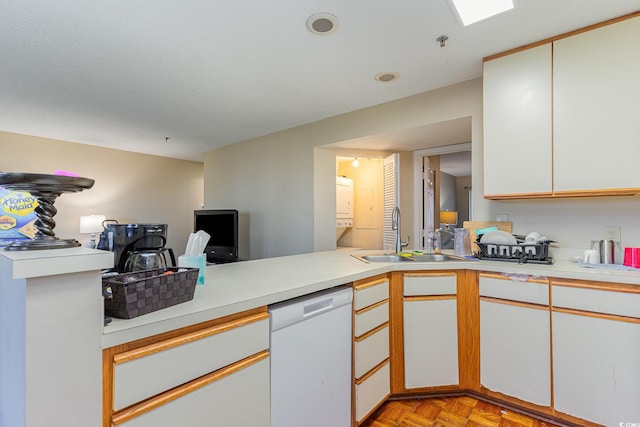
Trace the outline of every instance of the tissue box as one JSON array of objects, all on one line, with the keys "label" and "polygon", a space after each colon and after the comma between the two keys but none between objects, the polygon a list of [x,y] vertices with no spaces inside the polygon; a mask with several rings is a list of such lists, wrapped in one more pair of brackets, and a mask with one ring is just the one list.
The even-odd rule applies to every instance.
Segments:
[{"label": "tissue box", "polygon": [[205,285],[206,261],[206,254],[202,254],[193,256],[189,256],[183,255],[178,257],[178,266],[188,268],[198,268],[199,272],[197,280],[197,285]]}]

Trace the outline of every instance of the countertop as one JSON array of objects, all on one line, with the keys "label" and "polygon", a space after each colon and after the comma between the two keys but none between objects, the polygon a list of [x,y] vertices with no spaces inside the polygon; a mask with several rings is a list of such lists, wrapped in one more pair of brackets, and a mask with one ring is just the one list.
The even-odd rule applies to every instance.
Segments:
[{"label": "countertop", "polygon": [[206,283],[198,286],[193,300],[132,319],[115,319],[103,329],[102,346],[105,348],[250,309],[275,303],[365,278],[393,271],[415,271],[467,269],[500,273],[633,284],[640,285],[640,270],[634,271],[612,270],[582,267],[573,262],[557,259],[553,265],[522,264],[496,261],[455,261],[433,262],[365,263],[350,255],[355,254],[380,253],[380,251],[330,251],[207,266]]}]

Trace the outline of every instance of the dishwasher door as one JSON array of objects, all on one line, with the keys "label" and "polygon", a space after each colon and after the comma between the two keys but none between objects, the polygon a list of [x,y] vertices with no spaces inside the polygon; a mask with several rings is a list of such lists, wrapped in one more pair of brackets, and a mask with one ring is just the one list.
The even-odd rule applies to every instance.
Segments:
[{"label": "dishwasher door", "polygon": [[351,411],[352,291],[350,287],[341,287],[277,304],[269,308],[271,327],[270,356],[271,372],[271,427],[349,427],[351,423]]}]

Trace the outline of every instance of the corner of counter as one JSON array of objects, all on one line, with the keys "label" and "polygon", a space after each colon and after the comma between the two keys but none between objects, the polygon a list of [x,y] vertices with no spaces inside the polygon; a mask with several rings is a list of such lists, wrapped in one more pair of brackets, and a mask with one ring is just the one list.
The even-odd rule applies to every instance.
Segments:
[{"label": "corner of counter", "polygon": [[21,279],[97,270],[113,267],[114,257],[113,252],[80,247],[72,248],[26,251],[12,251],[0,250],[0,269],[9,273],[13,279]]}]

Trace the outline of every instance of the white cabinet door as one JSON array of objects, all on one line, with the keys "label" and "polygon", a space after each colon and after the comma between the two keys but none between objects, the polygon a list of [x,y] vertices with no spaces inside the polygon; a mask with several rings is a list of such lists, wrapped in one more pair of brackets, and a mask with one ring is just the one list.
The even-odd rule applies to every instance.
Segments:
[{"label": "white cabinet door", "polygon": [[551,381],[550,364],[550,318],[548,309],[527,307],[505,303],[500,303],[481,300],[480,305],[480,322],[481,384],[488,389],[543,406],[550,406]]},{"label": "white cabinet door", "polygon": [[553,312],[553,332],[554,400],[555,410],[609,426],[616,426],[640,421],[640,324],[573,314]]},{"label": "white cabinet door", "polygon": [[636,161],[640,158],[640,129],[637,124],[640,117],[640,38],[640,16],[563,39],[554,42],[553,57],[554,95],[553,104],[554,126],[554,187],[556,191],[640,188],[640,170]]},{"label": "white cabinet door", "polygon": [[123,427],[173,427],[180,426],[199,427],[222,426],[247,427],[270,427],[269,372],[269,359],[266,358],[258,362],[224,377],[203,387],[186,394],[120,424]]},{"label": "white cabinet door", "polygon": [[550,193],[552,189],[552,74],[552,62],[551,43],[485,62],[483,71],[484,99],[484,196],[542,193]]},{"label": "white cabinet door", "polygon": [[458,369],[458,344],[456,299],[452,299],[404,301],[403,305],[404,329],[404,351],[405,385],[406,389],[446,385],[455,385],[459,384]]}]

